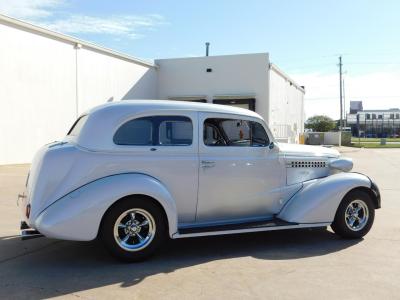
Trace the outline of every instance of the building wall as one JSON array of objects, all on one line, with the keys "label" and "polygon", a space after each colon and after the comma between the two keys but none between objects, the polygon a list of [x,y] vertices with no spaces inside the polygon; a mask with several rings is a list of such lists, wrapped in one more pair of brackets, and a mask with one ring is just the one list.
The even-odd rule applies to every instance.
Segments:
[{"label": "building wall", "polygon": [[[19,21],[0,16],[0,101],[1,108],[0,113],[0,164],[26,163],[31,161],[36,150],[46,143],[62,139],[78,115],[92,107],[106,102],[133,99],[165,99],[182,96],[204,96],[209,103],[217,96],[247,96],[256,98],[256,112],[263,116],[268,123],[274,122],[279,125],[292,126],[299,118],[299,112],[304,110],[299,106],[303,98],[281,78],[268,71],[270,66],[268,53],[157,60],[155,66],[88,43],[82,43],[78,46],[81,41],[45,30]],[[274,112],[270,114],[270,97]],[[206,68],[211,68],[213,72],[207,73]],[[302,129],[302,124],[297,126],[298,131]]]},{"label": "building wall", "polygon": [[[261,54],[253,54],[217,56],[170,59],[162,59],[154,61],[159,66],[158,77],[158,97],[161,99],[166,99],[174,97],[195,96],[204,96],[210,104],[216,95],[221,95],[254,96],[256,99],[256,112],[263,116],[267,121],[269,117],[268,110],[268,70],[269,61],[268,54],[263,53]],[[206,68],[211,68],[213,72],[207,73]]]},{"label": "building wall", "polygon": [[[76,49],[74,43],[50,37],[40,33],[9,24],[0,20],[0,128],[1,145],[0,150],[0,164],[21,163],[30,162],[36,149],[49,142],[63,138],[78,114],[89,108],[112,100],[116,101],[129,98],[156,98],[156,72],[154,68],[86,48]],[[76,104],[78,95],[78,112]]]},{"label": "building wall", "polygon": [[299,134],[304,131],[304,90],[296,85],[294,82],[275,67],[271,67],[269,74],[270,85],[269,86],[269,98],[271,115],[269,124],[274,135],[277,139],[293,143],[297,143],[299,139]]}]

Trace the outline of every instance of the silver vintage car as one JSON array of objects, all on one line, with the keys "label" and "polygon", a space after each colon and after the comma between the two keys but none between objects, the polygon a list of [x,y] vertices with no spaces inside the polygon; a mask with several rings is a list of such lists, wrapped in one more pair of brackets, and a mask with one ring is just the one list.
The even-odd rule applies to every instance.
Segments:
[{"label": "silver vintage car", "polygon": [[188,102],[136,100],[108,104],[96,107],[79,117],[63,141],[46,145],[39,150],[32,164],[24,193],[18,198],[23,214],[21,229],[24,238],[42,235],[52,238],[81,241],[89,241],[99,237],[112,254],[126,261],[142,260],[152,254],[165,238],[178,238],[288,229],[331,226],[335,233],[346,238],[360,238],[368,232],[373,224],[375,209],[380,208],[380,194],[376,185],[368,176],[349,172],[353,165],[351,160],[340,156],[338,151],[322,147],[277,143],[263,119],[252,111],[227,106]]}]

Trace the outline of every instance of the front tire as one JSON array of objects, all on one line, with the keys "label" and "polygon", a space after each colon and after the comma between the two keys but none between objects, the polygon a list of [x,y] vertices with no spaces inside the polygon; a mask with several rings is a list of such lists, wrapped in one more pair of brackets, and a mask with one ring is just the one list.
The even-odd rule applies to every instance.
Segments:
[{"label": "front tire", "polygon": [[373,202],[370,196],[367,192],[360,190],[354,190],[346,195],[340,204],[336,213],[334,221],[331,226],[334,232],[344,238],[360,238],[367,234],[371,228],[374,221],[375,212]]},{"label": "front tire", "polygon": [[111,207],[104,217],[100,232],[101,238],[106,247],[112,255],[121,260],[129,262],[141,261],[152,255],[160,245],[167,235],[167,222],[162,208],[150,199],[143,197],[134,197],[121,200]]}]

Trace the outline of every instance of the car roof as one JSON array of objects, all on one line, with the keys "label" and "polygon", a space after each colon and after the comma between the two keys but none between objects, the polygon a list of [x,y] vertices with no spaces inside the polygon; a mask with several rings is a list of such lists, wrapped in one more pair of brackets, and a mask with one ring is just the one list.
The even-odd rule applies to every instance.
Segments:
[{"label": "car roof", "polygon": [[159,100],[123,100],[121,101],[109,103],[97,106],[86,112],[90,114],[100,111],[112,111],[115,113],[121,112],[125,113],[129,111],[133,113],[141,112],[145,110],[185,110],[203,112],[226,113],[244,115],[259,118],[261,118],[261,116],[250,110],[233,106],[216,104],[187,101]]},{"label": "car roof", "polygon": [[82,115],[89,115],[81,131],[77,137],[67,137],[68,140],[73,141],[80,146],[94,151],[106,150],[106,151],[115,149],[115,145],[113,142],[113,136],[115,132],[124,122],[137,116],[139,117],[144,115],[164,113],[169,111],[174,113],[185,112],[193,113],[197,112],[230,114],[238,116],[244,116],[257,119],[262,120],[261,116],[254,112],[246,109],[224,105],[202,103],[198,103],[186,101],[158,100],[125,100],[116,102],[104,104],[93,108]]}]

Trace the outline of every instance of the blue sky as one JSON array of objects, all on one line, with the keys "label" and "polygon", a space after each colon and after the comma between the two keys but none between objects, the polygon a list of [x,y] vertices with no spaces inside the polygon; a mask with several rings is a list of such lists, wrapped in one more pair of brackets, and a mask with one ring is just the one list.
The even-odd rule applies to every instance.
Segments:
[{"label": "blue sky", "polygon": [[400,1],[288,1],[207,1],[164,1],[34,0],[0,0],[0,12],[99,44],[138,57],[146,59],[204,55],[204,42],[209,41],[211,45],[211,55],[259,52],[269,52],[272,61],[307,89],[306,100],[307,116],[323,110],[334,118],[338,114],[337,105],[338,88],[337,69],[337,57],[342,54],[344,63],[346,94],[347,98],[364,101],[364,107],[371,108],[400,107],[400,92],[396,87],[400,85]]}]

